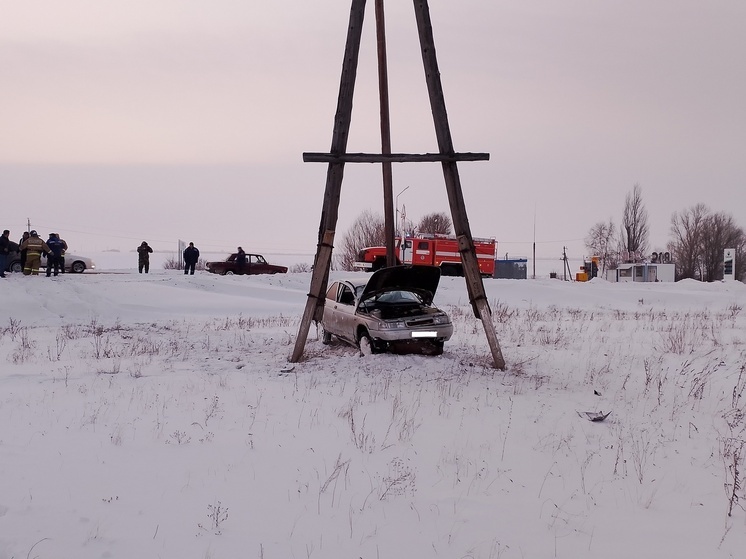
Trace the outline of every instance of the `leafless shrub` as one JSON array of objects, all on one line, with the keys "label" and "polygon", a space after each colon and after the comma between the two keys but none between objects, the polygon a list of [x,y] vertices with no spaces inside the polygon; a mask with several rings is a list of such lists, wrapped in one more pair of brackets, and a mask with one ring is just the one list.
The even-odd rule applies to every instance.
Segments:
[{"label": "leafless shrub", "polygon": [[346,480],[351,460],[342,461],[341,452],[336,460],[335,466],[332,472],[322,485],[320,486],[317,507],[319,514],[321,511],[321,495],[326,492],[331,485],[334,484],[334,488],[332,492],[331,500],[333,506],[336,493],[336,486],[340,476],[344,471],[344,479]]},{"label": "leafless shrub", "polygon": [[205,531],[210,531],[215,535],[221,535],[222,531],[221,526],[228,518],[228,507],[223,507],[221,501],[217,501],[213,504],[208,505],[208,512],[207,516],[210,522],[209,527],[204,526],[202,523],[198,523],[198,528]]},{"label": "leafless shrub", "polygon": [[360,424],[356,423],[355,416],[356,402],[353,400],[339,415],[344,419],[346,419],[351,432],[352,440],[357,449],[370,454],[374,452],[376,444],[375,434],[366,431],[365,426],[366,415]]},{"label": "leafless shrub", "polygon": [[211,418],[215,418],[222,412],[222,408],[220,404],[219,395],[214,395],[210,400],[205,411],[205,426]]},{"label": "leafless shrub", "polygon": [[[183,262],[180,263],[176,255],[171,256],[163,262],[163,268],[167,270],[183,270],[184,266]],[[196,270],[206,270],[206,259],[200,257],[197,262],[195,266]]]},{"label": "leafless shrub", "polygon": [[493,318],[497,323],[501,323],[503,324],[508,322],[514,317],[516,313],[516,309],[510,309],[507,304],[503,303],[497,300],[491,304]]},{"label": "leafless shrub", "polygon": [[635,430],[630,431],[629,436],[631,444],[631,460],[639,483],[642,484],[645,477],[649,461],[651,461],[655,453],[657,445],[655,445],[651,435],[647,429]]},{"label": "leafless shrub", "polygon": [[21,324],[21,320],[10,317],[9,320],[9,326],[4,329],[4,333],[8,334],[11,340],[14,341],[16,340],[16,337],[22,329]]},{"label": "leafless shrub", "polygon": [[384,477],[382,489],[379,500],[383,501],[388,497],[400,495],[411,494],[415,493],[415,485],[416,475],[403,459],[396,457],[389,464],[389,475]]},{"label": "leafless shrub", "polygon": [[121,364],[119,361],[115,361],[110,364],[111,366],[97,371],[99,375],[116,375],[120,373],[121,369]]},{"label": "leafless shrub", "polygon": [[299,322],[298,316],[289,316],[279,315],[267,317],[246,317],[240,314],[237,318],[229,316],[213,320],[212,323],[205,324],[202,331],[207,331],[211,330],[218,331],[227,331],[237,329],[246,330],[277,327],[289,327],[296,326]]},{"label": "leafless shrub", "polygon": [[66,324],[61,327],[61,331],[64,336],[67,340],[73,340],[78,339],[84,336],[83,330],[80,325],[72,324]]},{"label": "leafless shrub", "polygon": [[554,329],[541,326],[538,331],[538,340],[541,345],[546,345],[559,346],[564,345],[565,339],[565,332],[559,325]]},{"label": "leafless shrub", "polygon": [[312,271],[312,266],[307,263],[297,263],[290,266],[289,273],[306,273]]},{"label": "leafless shrub", "polygon": [[11,359],[14,364],[20,364],[26,362],[31,357],[32,352],[36,345],[34,341],[30,340],[28,330],[26,327],[22,327],[10,338],[14,340],[18,338],[18,345],[11,355]]},{"label": "leafless shrub", "polygon": [[673,322],[669,324],[661,335],[662,346],[665,352],[677,354],[681,355],[694,352],[701,340],[698,330],[698,326],[691,320],[685,320],[680,322]]},{"label": "leafless shrub", "polygon": [[112,357],[112,349],[110,345],[110,339],[108,336],[104,337],[104,331],[102,327],[94,331],[92,340],[93,350],[93,356],[97,359],[107,358]]},{"label": "leafless shrub", "polygon": [[732,516],[733,509],[737,506],[744,509],[740,501],[745,500],[743,464],[746,459],[746,442],[744,438],[746,410],[742,404],[742,399],[746,390],[746,365],[742,365],[731,395],[730,407],[723,415],[729,429],[729,436],[721,438],[721,455],[725,468],[725,478],[724,487],[728,501],[728,517]]},{"label": "leafless shrub", "polygon": [[163,344],[162,340],[157,337],[146,335],[140,335],[131,342],[127,348],[125,354],[132,356],[142,356],[146,355],[153,356],[160,355]]},{"label": "leafless shrub", "polygon": [[166,440],[166,444],[170,444],[173,440],[177,445],[187,444],[191,441],[191,437],[186,432],[182,431],[176,430],[170,436],[169,440]]},{"label": "leafless shrub", "polygon": [[721,451],[726,467],[726,479],[724,487],[728,501],[728,509],[727,516],[732,516],[733,509],[737,506],[744,509],[741,503],[746,497],[743,492],[744,486],[743,487],[744,480],[742,471],[743,463],[746,458],[746,440],[729,437],[722,440],[722,447]]},{"label": "leafless shrub", "polygon": [[52,350],[51,346],[48,346],[48,357],[50,361],[59,361],[66,347],[68,339],[63,330],[57,332],[55,339],[56,343],[55,350]]}]

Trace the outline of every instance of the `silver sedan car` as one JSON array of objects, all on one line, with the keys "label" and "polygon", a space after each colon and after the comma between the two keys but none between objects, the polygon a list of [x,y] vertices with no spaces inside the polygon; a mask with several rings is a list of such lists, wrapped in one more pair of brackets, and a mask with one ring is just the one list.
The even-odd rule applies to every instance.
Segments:
[{"label": "silver sedan car", "polygon": [[[81,273],[87,270],[95,270],[95,262],[90,258],[70,253],[66,253],[64,256],[65,268],[65,272],[72,273]],[[44,269],[47,267],[48,259],[44,256],[41,260],[40,268]]]},{"label": "silver sedan car", "polygon": [[440,268],[433,266],[414,266],[408,265],[380,269],[370,276],[333,282],[327,291],[322,321],[322,342],[329,343],[333,336],[359,347],[363,354],[387,351],[402,352],[417,352],[432,355],[442,354],[444,342],[452,336],[453,326],[447,314],[433,305],[433,300],[440,278]]}]

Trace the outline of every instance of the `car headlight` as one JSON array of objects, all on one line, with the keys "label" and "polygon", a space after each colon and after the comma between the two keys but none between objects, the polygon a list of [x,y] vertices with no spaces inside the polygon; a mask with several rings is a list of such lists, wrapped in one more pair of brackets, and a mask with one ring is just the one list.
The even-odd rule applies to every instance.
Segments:
[{"label": "car headlight", "polygon": [[443,314],[441,315],[434,315],[433,320],[434,324],[445,324],[449,323],[449,320],[447,315]]},{"label": "car headlight", "polygon": [[406,327],[406,323],[403,321],[395,321],[391,322],[383,322],[379,323],[380,329],[401,329]]}]

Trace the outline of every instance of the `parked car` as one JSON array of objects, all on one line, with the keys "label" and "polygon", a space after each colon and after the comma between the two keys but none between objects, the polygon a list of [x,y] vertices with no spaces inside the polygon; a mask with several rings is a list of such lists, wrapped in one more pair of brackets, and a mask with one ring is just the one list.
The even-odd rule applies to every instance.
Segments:
[{"label": "parked car", "polygon": [[235,274],[240,275],[269,274],[287,273],[288,267],[269,264],[262,255],[246,253],[246,264],[241,270],[235,261],[237,254],[233,252],[225,261],[207,262],[205,265],[205,269],[210,272],[222,275],[231,275]]},{"label": "parked car", "polygon": [[[65,272],[82,273],[87,269],[91,270],[95,269],[95,264],[92,259],[67,252],[64,257],[65,259]],[[7,272],[21,273],[23,271],[20,258],[20,254],[17,250],[11,252],[8,256]],[[41,260],[40,270],[45,270],[47,265],[47,258],[43,256]]]},{"label": "parked car", "polygon": [[370,276],[332,282],[327,290],[322,319],[322,342],[328,344],[333,336],[359,347],[363,354],[386,351],[403,352],[418,352],[434,355],[442,354],[444,342],[451,338],[454,326],[447,314],[433,305],[433,299],[440,279],[441,269],[435,266],[417,266],[405,265],[379,269]]},{"label": "parked car", "polygon": [[[82,256],[73,254],[68,252],[64,255],[65,265],[65,272],[82,273],[86,270],[95,270],[95,264],[92,259]],[[48,259],[43,257],[41,260],[41,264],[40,268],[46,269]]]}]

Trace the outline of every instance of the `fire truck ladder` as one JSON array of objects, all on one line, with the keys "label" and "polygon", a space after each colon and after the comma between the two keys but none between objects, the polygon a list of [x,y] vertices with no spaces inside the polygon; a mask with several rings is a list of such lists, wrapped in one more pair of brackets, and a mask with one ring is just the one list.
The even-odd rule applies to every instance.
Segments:
[{"label": "fire truck ladder", "polygon": [[324,298],[327,288],[345,163],[381,163],[383,175],[385,230],[387,249],[387,266],[394,265],[394,215],[391,165],[395,162],[441,162],[452,218],[461,256],[468,293],[474,314],[482,321],[493,359],[494,367],[504,369],[505,363],[496,334],[491,312],[480,273],[472,235],[470,229],[457,166],[458,161],[484,161],[489,159],[489,153],[458,153],[454,150],[437,60],[429,8],[427,0],[414,0],[414,7],[428,91],[435,127],[439,153],[413,154],[391,153],[388,96],[388,80],[383,0],[375,0],[382,149],[380,154],[346,153],[351,120],[353,96],[363,24],[366,0],[352,0],[348,30],[330,153],[303,153],[303,161],[328,163],[326,183],[310,290],[290,362],[300,362],[312,321],[320,322],[323,315]]}]

